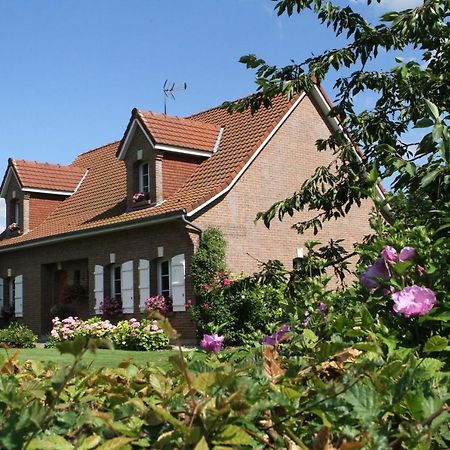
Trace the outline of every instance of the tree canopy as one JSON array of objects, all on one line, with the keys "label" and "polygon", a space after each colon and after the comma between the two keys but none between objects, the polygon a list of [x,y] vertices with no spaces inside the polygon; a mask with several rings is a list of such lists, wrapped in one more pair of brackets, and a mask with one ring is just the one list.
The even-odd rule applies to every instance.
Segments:
[{"label": "tree canopy", "polygon": [[[448,127],[450,104],[450,0],[426,0],[417,8],[383,14],[378,23],[372,24],[349,6],[341,7],[330,1],[318,0],[280,0],[274,5],[278,15],[293,15],[311,9],[323,25],[333,30],[336,36],[343,35],[347,36],[347,44],[340,48],[334,48],[300,62],[294,62],[284,67],[274,66],[252,54],[242,57],[240,61],[256,72],[257,94],[239,103],[227,106],[232,110],[257,109],[271,104],[271,100],[275,95],[282,94],[292,97],[299,92],[310,90],[314,83],[320,84],[332,70],[350,74],[340,76],[335,83],[337,94],[331,115],[339,120],[341,128],[328,137],[317,142],[318,151],[331,150],[335,156],[331,164],[317,169],[311,178],[306,181],[291,198],[283,199],[258,216],[268,226],[275,217],[281,219],[287,214],[306,209],[315,211],[314,217],[296,224],[299,233],[311,227],[317,232],[324,222],[346,215],[352,206],[369,197],[373,198],[379,210],[389,211],[391,205],[402,204],[405,213],[405,199],[420,199],[420,219],[436,226],[445,225],[449,210],[450,176],[450,135]],[[382,52],[390,52],[396,56],[394,66],[388,70],[371,70],[370,66]],[[372,109],[358,110],[357,95],[369,91],[377,98]],[[391,191],[383,200],[376,193],[378,182],[390,179]],[[409,142],[407,133],[413,130],[422,132],[417,142]],[[417,56],[414,60],[402,59],[402,53],[412,48]],[[354,150],[359,147],[365,156],[362,160]]]}]

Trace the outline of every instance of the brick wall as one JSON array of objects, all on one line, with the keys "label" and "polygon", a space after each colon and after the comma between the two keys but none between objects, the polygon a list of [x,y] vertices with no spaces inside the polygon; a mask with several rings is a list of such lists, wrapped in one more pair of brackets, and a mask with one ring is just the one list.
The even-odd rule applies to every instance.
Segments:
[{"label": "brick wall", "polygon": [[[152,295],[156,294],[156,264],[158,260],[157,251],[158,246],[164,246],[164,256],[169,258],[181,253],[185,254],[186,264],[189,268],[193,250],[192,240],[183,223],[179,221],[87,238],[68,241],[63,244],[46,245],[0,255],[0,277],[7,279],[8,267],[12,272],[12,276],[23,275],[24,291],[24,314],[23,321],[39,334],[48,331],[49,323],[48,309],[52,306],[49,301],[48,285],[50,278],[48,267],[60,263],[62,267],[71,267],[71,262],[79,260],[86,260],[87,264],[89,295],[89,312],[94,315],[95,298],[94,293],[94,271],[95,265],[103,265],[107,271],[110,263],[110,253],[115,253],[117,265],[132,260],[134,269],[134,295],[135,317],[139,317],[139,292],[138,259],[147,259],[151,261],[152,273],[151,277]],[[171,321],[182,334],[185,339],[195,339],[195,328],[188,312],[174,313]],[[193,298],[192,289],[189,277],[186,278],[186,298]]]},{"label": "brick wall", "polygon": [[307,212],[297,213],[291,219],[288,215],[281,223],[275,219],[269,231],[262,222],[254,223],[254,219],[259,211],[267,210],[275,201],[291,196],[312,173],[317,166],[329,164],[333,156],[328,152],[316,152],[315,140],[329,136],[329,129],[315,106],[309,98],[305,97],[289,118],[280,128],[230,192],[195,220],[196,224],[202,227],[215,226],[221,228],[228,243],[227,254],[227,262],[231,271],[237,273],[241,272],[252,273],[258,270],[258,260],[280,259],[288,269],[292,268],[292,261],[296,256],[296,249],[305,246],[305,240],[316,239],[325,242],[331,239],[344,238],[350,249],[353,242],[361,241],[362,237],[370,232],[368,217],[371,206],[370,202],[364,202],[361,208],[354,208],[346,218],[326,224],[323,231],[314,237],[311,231],[301,236],[291,229],[292,224],[310,216]]}]

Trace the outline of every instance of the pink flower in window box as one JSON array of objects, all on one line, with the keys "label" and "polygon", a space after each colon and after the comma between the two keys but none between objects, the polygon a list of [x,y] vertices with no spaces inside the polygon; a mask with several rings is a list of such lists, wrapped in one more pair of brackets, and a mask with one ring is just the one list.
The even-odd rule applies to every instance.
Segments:
[{"label": "pink flower in window box", "polygon": [[133,203],[137,203],[147,199],[148,197],[148,193],[142,192],[138,192],[133,195]]},{"label": "pink flower in window box", "polygon": [[19,224],[18,224],[14,222],[12,223],[7,227],[8,231],[12,232],[17,231],[20,229]]}]

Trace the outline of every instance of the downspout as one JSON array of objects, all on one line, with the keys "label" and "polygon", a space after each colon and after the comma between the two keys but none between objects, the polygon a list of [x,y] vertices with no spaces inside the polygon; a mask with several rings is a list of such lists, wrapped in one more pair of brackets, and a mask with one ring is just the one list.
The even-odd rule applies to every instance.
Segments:
[{"label": "downspout", "polygon": [[203,241],[203,229],[191,222],[187,219],[187,212],[184,208],[181,218],[183,221],[185,223],[193,228],[198,231],[201,244]]}]

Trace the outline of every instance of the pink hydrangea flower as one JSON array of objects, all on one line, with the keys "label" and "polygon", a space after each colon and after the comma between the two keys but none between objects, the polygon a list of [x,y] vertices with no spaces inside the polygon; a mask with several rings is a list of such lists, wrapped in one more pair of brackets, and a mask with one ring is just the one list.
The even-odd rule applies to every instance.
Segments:
[{"label": "pink hydrangea flower", "polygon": [[204,336],[200,343],[200,347],[204,350],[209,353],[213,352],[215,353],[219,353],[223,344],[224,338],[224,336],[220,336],[216,334],[212,334],[214,335],[204,335]]},{"label": "pink hydrangea flower", "polygon": [[399,259],[398,258],[397,252],[395,248],[391,246],[385,246],[381,253],[381,255],[386,262],[395,262]]},{"label": "pink hydrangea flower", "polygon": [[436,301],[436,297],[433,291],[427,288],[414,285],[405,288],[401,291],[393,293],[391,296],[394,301],[394,305],[393,308],[396,313],[402,314],[408,317],[427,314],[433,307]]},{"label": "pink hydrangea flower", "polygon": [[157,324],[153,324],[150,326],[150,330],[153,331],[153,332],[158,331],[159,328]]},{"label": "pink hydrangea flower", "polygon": [[400,252],[399,257],[399,261],[401,262],[409,260],[414,259],[416,255],[416,251],[415,248],[409,246],[405,246]]}]

